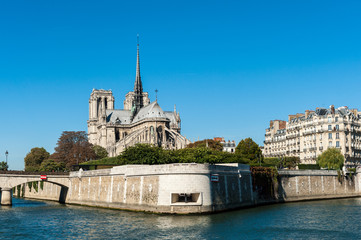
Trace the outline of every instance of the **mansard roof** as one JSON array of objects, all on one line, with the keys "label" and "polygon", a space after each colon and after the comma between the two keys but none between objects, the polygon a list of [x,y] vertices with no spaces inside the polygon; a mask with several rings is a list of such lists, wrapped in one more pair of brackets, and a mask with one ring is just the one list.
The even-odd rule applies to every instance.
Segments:
[{"label": "mansard roof", "polygon": [[[336,109],[335,110],[335,114],[340,114],[338,115],[343,116],[354,115],[352,111],[351,111],[346,107],[340,107]],[[331,114],[333,114],[332,113],[331,109],[322,108],[318,108],[317,110],[316,108],[316,114],[319,116],[325,116]]]},{"label": "mansard roof", "polygon": [[[307,117],[304,115],[297,117],[294,118],[290,120],[290,123],[296,123],[300,121],[304,121],[305,120],[310,119],[315,116],[320,116],[325,117],[328,115],[332,114],[332,112],[331,108],[327,109],[328,108],[317,108],[315,111],[310,113]],[[343,106],[336,109],[334,109],[334,114],[337,114],[341,116],[342,117],[348,116],[352,116],[356,118],[361,119],[361,115],[359,114],[355,115],[354,112],[346,107]]]}]

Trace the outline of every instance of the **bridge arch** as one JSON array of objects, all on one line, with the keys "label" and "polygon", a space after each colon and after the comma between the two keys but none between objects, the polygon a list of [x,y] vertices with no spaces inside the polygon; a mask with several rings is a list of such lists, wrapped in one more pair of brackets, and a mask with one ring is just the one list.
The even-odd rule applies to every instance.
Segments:
[{"label": "bridge arch", "polygon": [[[14,187],[21,185],[26,188],[26,184],[30,182],[41,182],[40,175],[36,175],[6,174],[0,174],[0,179],[1,205],[12,205],[12,191]],[[65,203],[67,195],[69,189],[70,181],[69,176],[65,175],[56,175],[50,176],[48,175],[47,179],[43,182],[54,184],[60,186],[60,190],[58,202]]]}]

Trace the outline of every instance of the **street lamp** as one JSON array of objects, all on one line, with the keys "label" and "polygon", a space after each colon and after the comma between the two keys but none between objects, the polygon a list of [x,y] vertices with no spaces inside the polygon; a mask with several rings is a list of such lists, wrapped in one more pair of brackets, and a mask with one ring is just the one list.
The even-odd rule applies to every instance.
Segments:
[{"label": "street lamp", "polygon": [[6,151],[5,153],[6,157],[6,164],[8,161],[8,154],[9,154],[7,150]]}]

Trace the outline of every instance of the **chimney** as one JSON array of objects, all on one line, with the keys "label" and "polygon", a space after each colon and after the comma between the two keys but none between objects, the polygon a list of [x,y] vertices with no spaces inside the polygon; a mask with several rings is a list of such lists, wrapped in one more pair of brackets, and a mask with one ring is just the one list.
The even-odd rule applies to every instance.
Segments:
[{"label": "chimney", "polygon": [[289,122],[296,117],[294,116],[296,115],[288,115],[288,120]]},{"label": "chimney", "polygon": [[335,114],[335,109],[334,105],[332,105],[330,106],[331,110],[331,113],[334,114]]},{"label": "chimney", "polygon": [[310,110],[306,110],[305,113],[305,117],[307,118],[309,116]]},{"label": "chimney", "polygon": [[279,129],[285,129],[286,127],[286,121],[280,121],[279,124]]},{"label": "chimney", "polygon": [[272,128],[274,123],[273,122],[271,119],[270,124],[270,128]]}]

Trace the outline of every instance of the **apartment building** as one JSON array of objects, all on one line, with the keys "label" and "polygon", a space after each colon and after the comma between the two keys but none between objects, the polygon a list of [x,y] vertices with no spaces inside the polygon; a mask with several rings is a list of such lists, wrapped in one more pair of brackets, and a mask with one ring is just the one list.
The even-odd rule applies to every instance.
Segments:
[{"label": "apartment building", "polygon": [[216,137],[212,139],[215,141],[217,141],[221,143],[223,147],[223,151],[233,153],[235,153],[236,145],[235,141],[234,140],[230,141],[231,140],[225,141],[224,137]]},{"label": "apartment building", "polygon": [[323,108],[318,108],[314,111],[306,110],[305,113],[300,113],[288,116],[288,121],[278,120],[274,120],[270,121],[270,127],[266,129],[263,153],[265,157],[273,157],[298,156],[303,164],[315,164],[317,158],[322,152],[331,147],[340,149],[345,158],[345,165],[350,166],[360,165],[361,161],[361,113],[356,109],[350,109],[346,106],[337,108],[337,110],[332,104],[329,109]]}]

